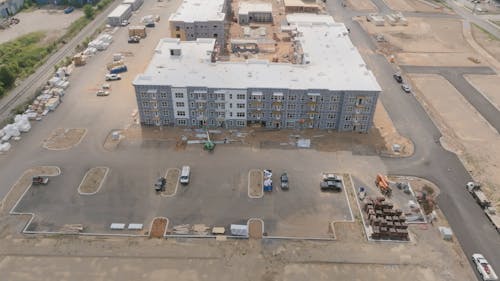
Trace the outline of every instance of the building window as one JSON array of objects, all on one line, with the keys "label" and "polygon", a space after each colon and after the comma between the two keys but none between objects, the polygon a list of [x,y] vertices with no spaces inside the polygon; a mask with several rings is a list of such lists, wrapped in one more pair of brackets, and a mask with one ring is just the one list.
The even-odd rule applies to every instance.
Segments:
[{"label": "building window", "polygon": [[244,100],[245,98],[245,94],[237,94],[237,99]]},{"label": "building window", "polygon": [[175,98],[184,98],[184,94],[182,93],[175,93]]},{"label": "building window", "polygon": [[352,112],[353,110],[353,106],[347,106],[346,111],[347,112]]},{"label": "building window", "polygon": [[225,117],[225,112],[218,112],[217,115],[217,117],[221,118]]},{"label": "building window", "polygon": [[339,97],[337,96],[331,96],[331,102],[334,102],[335,103],[339,101]]},{"label": "building window", "polygon": [[350,129],[350,124],[344,124],[344,128],[345,130]]},{"label": "building window", "polygon": [[180,34],[176,34],[176,38],[181,38]]},{"label": "building window", "polygon": [[288,104],[287,107],[288,110],[295,110],[296,109],[296,105],[294,104]]},{"label": "building window", "polygon": [[232,103],[231,104],[230,102],[229,107],[232,108]]},{"label": "building window", "polygon": [[327,128],[334,128],[335,127],[335,123],[331,122],[327,122],[326,125]]},{"label": "building window", "polygon": [[229,94],[229,99],[233,99],[233,94]]},{"label": "building window", "polygon": [[328,114],[327,117],[329,119],[335,119],[336,117],[336,115],[334,114]]},{"label": "building window", "polygon": [[177,111],[177,115],[180,116],[186,116],[186,115],[185,111]]},{"label": "building window", "polygon": [[293,113],[288,113],[287,116],[287,118],[292,119],[292,118],[296,118],[296,115]]},{"label": "building window", "polygon": [[233,117],[233,113],[231,111],[229,114],[230,117]]},{"label": "building window", "polygon": [[164,110],[162,114],[164,117],[168,117],[169,115],[169,111],[168,110]]},{"label": "building window", "polygon": [[196,111],[192,110],[194,111],[191,111],[191,115],[194,116],[196,115]]},{"label": "building window", "polygon": [[368,120],[368,116],[367,115],[363,115],[362,117],[362,121],[367,121]]},{"label": "building window", "polygon": [[178,119],[177,122],[178,125],[186,125],[187,124],[187,120],[183,119]]},{"label": "building window", "polygon": [[166,97],[167,99],[167,93],[165,92],[161,92],[160,95],[160,97],[165,99]]},{"label": "building window", "polygon": [[237,108],[242,109],[246,108],[245,107],[245,104],[243,103],[238,103],[237,106]]},{"label": "building window", "polygon": [[349,103],[355,103],[356,101],[356,97],[349,97],[348,102]]},{"label": "building window", "polygon": [[176,31],[180,31],[180,26],[176,26],[175,29]]},{"label": "building window", "polygon": [[143,107],[149,107],[149,102],[145,101],[143,101],[142,104]]},{"label": "building window", "polygon": [[190,93],[189,96],[191,99],[194,99],[195,97],[194,93]]},{"label": "building window", "polygon": [[193,119],[192,121],[191,119],[192,125],[196,125],[197,124],[197,120],[195,119]]},{"label": "building window", "polygon": [[218,36],[217,32],[216,34],[215,32],[213,35],[214,38],[217,38]]},{"label": "building window", "polygon": [[146,92],[141,92],[141,97],[145,99],[149,97],[148,96]]},{"label": "building window", "polygon": [[370,107],[364,107],[362,111],[364,113],[369,113],[371,109]]},{"label": "building window", "polygon": [[236,122],[237,126],[239,126],[241,127],[245,126],[245,121],[238,121]]},{"label": "building window", "polygon": [[245,117],[245,112],[237,112],[237,117]]},{"label": "building window", "polygon": [[345,117],[345,121],[351,121],[352,119],[352,115],[346,115]]},{"label": "building window", "polygon": [[144,114],[146,115],[150,115],[151,111],[150,113],[150,110],[144,110]]},{"label": "building window", "polygon": [[176,107],[184,107],[185,105],[185,103],[183,102],[176,102]]},{"label": "building window", "polygon": [[168,105],[169,104],[165,101],[162,101],[161,104],[162,107],[167,107]]}]

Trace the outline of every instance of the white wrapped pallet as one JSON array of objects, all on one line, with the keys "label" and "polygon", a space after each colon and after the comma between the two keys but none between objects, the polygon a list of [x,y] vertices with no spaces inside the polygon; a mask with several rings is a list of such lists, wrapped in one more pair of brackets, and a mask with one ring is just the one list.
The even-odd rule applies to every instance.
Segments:
[{"label": "white wrapped pallet", "polygon": [[248,226],[246,225],[241,225],[231,224],[230,226],[230,230],[232,235],[243,236],[248,236]]},{"label": "white wrapped pallet", "polygon": [[11,144],[7,142],[3,143],[1,143],[0,146],[0,152],[6,152],[10,150],[11,146]]}]

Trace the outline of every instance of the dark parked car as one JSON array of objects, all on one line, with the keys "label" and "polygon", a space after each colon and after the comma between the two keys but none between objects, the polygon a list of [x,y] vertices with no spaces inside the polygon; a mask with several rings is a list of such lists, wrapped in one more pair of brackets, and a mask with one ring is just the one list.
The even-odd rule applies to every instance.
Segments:
[{"label": "dark parked car", "polygon": [[138,36],[130,36],[128,40],[128,43],[139,43],[140,41],[140,37]]},{"label": "dark parked car", "polygon": [[154,186],[155,190],[158,192],[164,191],[166,183],[166,179],[163,177],[159,177],[157,181]]},{"label": "dark parked car", "polygon": [[286,172],[285,172],[281,175],[280,179],[281,183],[281,189],[284,190],[288,190],[289,188],[289,181],[288,176]]},{"label": "dark parked car", "polygon": [[403,79],[400,73],[397,73],[393,74],[394,79],[399,83],[402,83],[403,81]]},{"label": "dark parked car", "polygon": [[342,183],[338,181],[322,181],[320,184],[321,191],[329,191],[340,192],[342,189]]}]

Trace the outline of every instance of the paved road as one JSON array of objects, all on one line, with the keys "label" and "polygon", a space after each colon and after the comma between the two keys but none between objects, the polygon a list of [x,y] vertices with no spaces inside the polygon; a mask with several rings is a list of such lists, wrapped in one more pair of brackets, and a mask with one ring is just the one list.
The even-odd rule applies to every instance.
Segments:
[{"label": "paved road", "polygon": [[[479,207],[465,189],[465,182],[472,180],[469,174],[455,154],[446,151],[439,144],[440,133],[419,103],[413,96],[403,94],[399,86],[392,77],[392,73],[397,70],[385,58],[375,52],[376,48],[372,38],[365,32],[358,23],[351,19],[358,14],[346,8],[342,8],[338,2],[328,1],[328,9],[338,22],[343,22],[351,28],[351,41],[360,49],[369,51],[363,52],[367,64],[373,71],[383,90],[384,90],[380,97],[396,127],[401,134],[412,139],[415,145],[415,154],[411,157],[403,159],[383,159],[390,174],[412,175],[428,179],[438,185],[441,190],[441,194],[438,199],[438,203],[453,229],[454,233],[468,257],[475,252],[481,252],[487,257],[495,268],[500,268],[500,237]],[[375,4],[379,7],[383,0],[374,0]],[[490,74],[488,70],[481,70]]]},{"label": "paved road", "polygon": [[439,74],[448,80],[464,97],[469,103],[473,105],[478,112],[500,133],[500,113],[497,108],[493,105],[475,88],[464,78],[464,75],[469,74],[478,74],[491,75],[496,74],[491,68],[487,67],[438,67],[416,66],[410,66],[406,65],[401,67],[405,72],[418,73]]},{"label": "paved road", "polygon": [[108,8],[102,12],[76,36],[51,56],[47,59],[46,63],[39,67],[37,71],[21,82],[19,86],[9,92],[9,94],[0,100],[0,121],[8,118],[12,109],[30,99],[40,87],[44,85],[49,78],[53,75],[54,65],[66,57],[72,55],[77,45],[94,32],[96,28],[104,24],[109,13],[109,12],[122,2],[114,0],[116,1],[107,7]]}]

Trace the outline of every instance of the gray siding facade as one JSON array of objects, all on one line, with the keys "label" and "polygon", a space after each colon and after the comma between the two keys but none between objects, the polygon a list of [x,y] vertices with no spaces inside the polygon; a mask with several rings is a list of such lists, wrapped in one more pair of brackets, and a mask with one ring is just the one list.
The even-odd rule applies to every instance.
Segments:
[{"label": "gray siding facade", "polygon": [[373,122],[373,117],[379,92],[341,91],[333,91],[318,89],[297,90],[261,88],[235,89],[195,87],[184,87],[172,89],[168,86],[135,85],[138,108],[142,124],[156,126],[180,126],[194,128],[206,127],[213,128],[241,128],[255,123],[267,128],[281,128],[296,129],[307,128],[326,129],[342,131],[368,132]]}]

